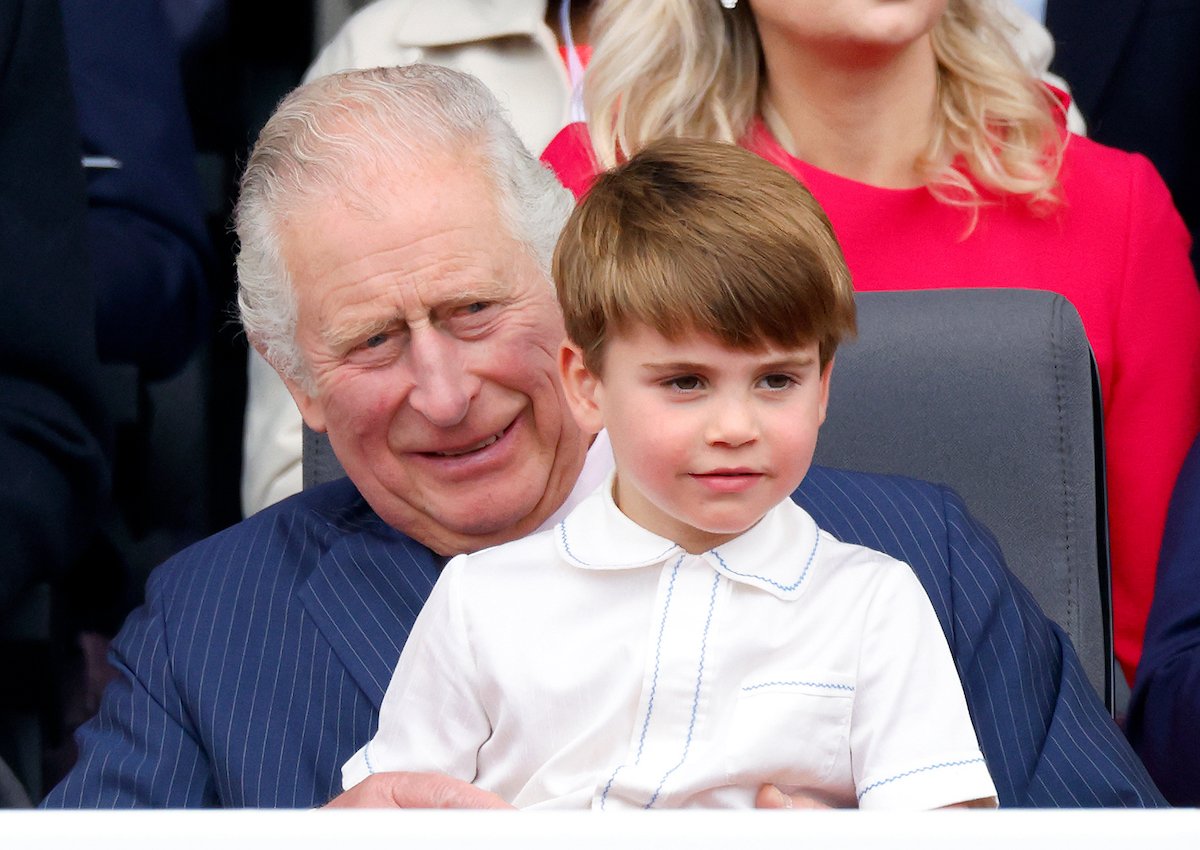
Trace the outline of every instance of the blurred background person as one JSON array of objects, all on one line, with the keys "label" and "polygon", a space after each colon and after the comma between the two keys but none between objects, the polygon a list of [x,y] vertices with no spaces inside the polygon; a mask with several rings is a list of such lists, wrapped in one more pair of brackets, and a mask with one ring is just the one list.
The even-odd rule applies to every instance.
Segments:
[{"label": "blurred background person", "polygon": [[1127,732],[1134,747],[1167,800],[1177,806],[1200,806],[1200,439],[1192,447],[1175,488],[1166,525],[1153,602],[1146,629],[1145,646],[1131,698]]},{"label": "blurred background person", "polygon": [[8,643],[9,631],[23,621],[34,585],[60,582],[81,556],[108,495],[109,476],[106,452],[109,436],[96,353],[95,296],[87,271],[85,248],[85,202],[79,138],[68,79],[59,9],[55,3],[15,0],[0,5],[0,263],[0,462],[5,484],[0,490],[0,647],[5,663],[5,685],[0,691],[0,757],[20,770],[30,797],[38,797],[36,754],[39,734],[53,734],[30,716],[55,688],[47,673],[49,634],[35,634],[39,641]]},{"label": "blurred background person", "polygon": [[1089,136],[1107,145],[1146,155],[1161,173],[1193,237],[1192,262],[1197,265],[1197,236],[1200,226],[1200,63],[1196,57],[1196,45],[1200,43],[1200,0],[1019,0],[1034,17],[1045,22],[1056,43],[1051,68],[1069,82],[1073,97],[1087,122]]}]

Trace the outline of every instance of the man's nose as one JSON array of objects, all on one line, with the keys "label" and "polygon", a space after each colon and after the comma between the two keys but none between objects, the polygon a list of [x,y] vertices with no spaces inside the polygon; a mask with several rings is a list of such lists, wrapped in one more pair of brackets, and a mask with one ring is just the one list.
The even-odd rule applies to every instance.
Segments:
[{"label": "man's nose", "polygon": [[463,349],[464,343],[451,337],[436,327],[425,327],[413,331],[410,340],[410,361],[413,372],[413,385],[409,395],[409,405],[438,427],[450,427],[458,424],[465,418],[471,402],[480,389],[481,381],[468,370]]},{"label": "man's nose", "polygon": [[740,446],[754,441],[759,435],[759,423],[752,406],[747,399],[740,397],[714,398],[710,407],[708,420],[706,426],[706,439],[710,445]]}]

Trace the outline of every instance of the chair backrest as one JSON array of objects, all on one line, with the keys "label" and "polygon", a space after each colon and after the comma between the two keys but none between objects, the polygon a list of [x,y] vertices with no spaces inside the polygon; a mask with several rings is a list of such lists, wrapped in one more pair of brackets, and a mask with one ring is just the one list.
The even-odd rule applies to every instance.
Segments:
[{"label": "chair backrest", "polygon": [[834,368],[829,412],[818,442],[816,461],[826,465],[902,475],[951,485],[995,535],[1011,569],[1031,591],[1045,612],[1069,633],[1093,684],[1112,710],[1115,667],[1112,657],[1107,527],[1098,379],[1092,352],[1076,309],[1055,293],[1011,288],[859,293],[859,339],[839,349]]},{"label": "chair backrest", "polygon": [[[1077,312],[1063,297],[1047,292],[1011,289],[948,290],[858,293],[859,338],[839,350],[833,376],[829,414],[819,437],[816,461],[825,465],[902,475],[951,485],[997,537],[1010,568],[1031,591],[1045,612],[1069,633],[1094,686],[1112,710],[1115,667],[1112,656],[1108,554],[1098,382],[1093,357]],[[304,429],[304,487],[344,475],[325,438]]]}]

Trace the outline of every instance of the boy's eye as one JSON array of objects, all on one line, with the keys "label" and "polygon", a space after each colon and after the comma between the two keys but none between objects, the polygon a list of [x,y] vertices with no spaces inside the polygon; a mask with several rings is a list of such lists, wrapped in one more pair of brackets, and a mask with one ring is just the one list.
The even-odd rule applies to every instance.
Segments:
[{"label": "boy's eye", "polygon": [[764,376],[761,380],[762,385],[766,388],[772,390],[780,390],[785,389],[794,383],[793,379],[789,376],[784,374],[770,374]]},{"label": "boy's eye", "polygon": [[670,388],[684,392],[696,391],[702,387],[702,381],[698,376],[692,375],[686,375],[669,379],[666,383]]}]

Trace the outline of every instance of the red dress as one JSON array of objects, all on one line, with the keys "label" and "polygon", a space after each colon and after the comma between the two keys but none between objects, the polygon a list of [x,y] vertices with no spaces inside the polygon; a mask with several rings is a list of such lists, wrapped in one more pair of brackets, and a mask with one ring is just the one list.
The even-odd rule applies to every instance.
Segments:
[{"label": "red dress", "polygon": [[[1169,496],[1183,460],[1200,427],[1200,289],[1189,260],[1190,238],[1161,178],[1145,157],[1108,148],[1081,137],[1069,136],[1061,177],[1063,204],[1047,218],[1036,218],[1020,200],[1010,199],[982,208],[975,228],[967,235],[968,213],[937,201],[925,188],[895,190],[871,186],[822,171],[787,154],[760,121],[753,126],[742,144],[801,179],[824,207],[844,251],[857,290],[975,287],[1018,287],[1048,290],[1064,295],[1079,311],[1098,362],[1102,386],[1113,575],[1115,649],[1126,674],[1131,679],[1140,654]],[[586,189],[597,171],[584,124],[564,128],[541,157],[578,196]]]}]

